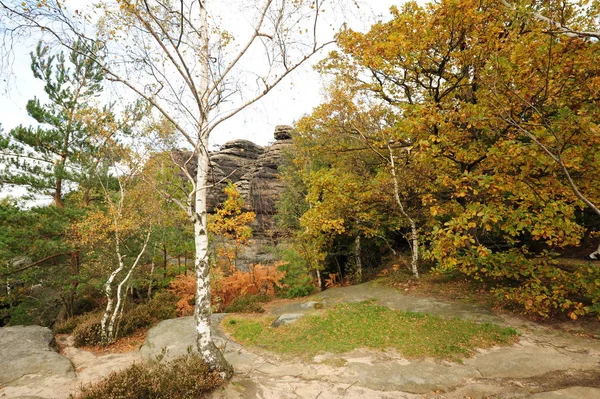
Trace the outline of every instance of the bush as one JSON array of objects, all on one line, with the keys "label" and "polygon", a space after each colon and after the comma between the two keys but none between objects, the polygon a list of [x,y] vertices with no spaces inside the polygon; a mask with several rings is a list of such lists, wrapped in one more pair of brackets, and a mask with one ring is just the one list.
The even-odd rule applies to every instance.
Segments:
[{"label": "bush", "polygon": [[119,323],[119,328],[117,332],[117,338],[130,335],[139,329],[152,325],[155,321],[151,314],[148,304],[140,304],[124,312]]},{"label": "bush", "polygon": [[222,383],[218,373],[209,371],[208,366],[198,355],[189,355],[164,363],[154,362],[135,364],[124,370],[112,373],[105,379],[98,383],[83,388],[79,396],[69,398],[86,399],[178,399],[195,399],[205,397]]},{"label": "bush", "polygon": [[227,277],[223,276],[218,268],[211,282],[213,305],[218,312],[229,307],[236,298],[246,295],[265,295],[274,296],[276,287],[282,288],[281,280],[285,277],[285,273],[277,269],[280,265],[267,266],[258,264],[250,266],[250,271],[241,271],[237,270]]},{"label": "bush", "polygon": [[93,345],[97,345],[102,342],[101,323],[101,319],[102,315],[99,313],[93,313],[78,317],[77,325],[73,331],[74,346],[77,347]]},{"label": "bush", "polygon": [[[151,326],[163,320],[176,317],[176,304],[177,298],[174,294],[167,292],[161,292],[148,302],[136,305],[124,311],[117,328],[117,338],[128,336],[134,333],[139,329]],[[67,320],[55,327],[54,333],[68,333],[73,332],[76,347],[101,344],[101,329],[100,322],[103,312],[96,312],[92,314],[88,314],[72,318]]]},{"label": "bush", "polygon": [[98,304],[92,299],[88,297],[83,297],[75,300],[73,307],[73,315],[77,316],[85,314],[94,310],[98,307]]},{"label": "bush", "polygon": [[281,251],[281,256],[284,263],[277,268],[286,274],[282,281],[282,286],[278,291],[278,295],[290,298],[292,298],[311,295],[315,290],[315,285],[306,265],[305,260],[299,255],[297,251],[291,248],[283,248]]},{"label": "bush", "polygon": [[139,329],[151,326],[163,320],[176,317],[176,305],[177,297],[173,294],[169,292],[160,292],[148,302],[136,305],[124,312],[121,319],[118,333],[118,337],[129,336]]},{"label": "bush", "polygon": [[179,275],[174,278],[169,285],[169,290],[178,300],[176,304],[176,312],[178,316],[188,316],[193,314],[194,308],[196,285],[196,277],[191,275]]},{"label": "bush", "polygon": [[[211,281],[213,311],[217,312],[221,312],[229,308],[235,299],[242,296],[254,295],[263,296],[274,296],[276,288],[282,289],[281,279],[286,275],[278,269],[278,265],[266,266],[258,264],[251,266],[249,271],[241,271],[237,270],[225,277],[220,268],[214,270]],[[176,295],[179,299],[177,303],[177,311],[178,315],[185,315],[192,314],[194,309],[194,300],[196,288],[195,276],[184,276],[180,275],[173,280],[170,287],[170,291]]]},{"label": "bush", "polygon": [[156,321],[160,321],[177,317],[176,309],[178,298],[176,295],[171,292],[167,291],[160,291],[147,303],[149,315]]},{"label": "bush", "polygon": [[75,316],[77,317],[72,317],[61,321],[54,326],[53,330],[55,334],[68,334],[72,333],[79,323],[82,317],[83,316]]},{"label": "bush", "polygon": [[225,310],[225,312],[230,313],[264,313],[265,309],[263,308],[262,304],[269,301],[272,297],[265,295],[244,295],[234,299],[231,303]]}]

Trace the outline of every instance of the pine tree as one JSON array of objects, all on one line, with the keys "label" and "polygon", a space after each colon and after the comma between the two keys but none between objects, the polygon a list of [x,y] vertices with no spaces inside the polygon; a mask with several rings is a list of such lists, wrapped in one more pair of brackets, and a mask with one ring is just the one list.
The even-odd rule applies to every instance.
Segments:
[{"label": "pine tree", "polygon": [[[7,133],[1,133],[0,146],[0,184],[8,186],[21,186],[27,188],[30,195],[47,195],[52,196],[54,204],[59,207],[64,207],[63,200],[69,182],[77,184],[82,188],[89,189],[95,173],[102,165],[101,148],[108,138],[106,126],[115,123],[114,116],[107,108],[101,110],[95,107],[97,98],[102,92],[103,73],[97,63],[92,62],[81,44],[76,43],[67,60],[64,53],[50,55],[48,47],[38,43],[35,53],[31,53],[31,68],[34,76],[45,83],[44,90],[50,100],[46,104],[36,97],[28,102],[26,108],[28,114],[40,125],[27,127],[19,126]],[[96,53],[100,50],[93,47],[92,52]]]}]

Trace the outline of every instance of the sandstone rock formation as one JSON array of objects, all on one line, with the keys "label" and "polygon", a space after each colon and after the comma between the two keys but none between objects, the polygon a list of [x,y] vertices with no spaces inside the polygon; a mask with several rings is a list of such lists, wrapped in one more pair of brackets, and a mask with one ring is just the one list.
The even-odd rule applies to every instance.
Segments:
[{"label": "sandstone rock formation", "polygon": [[[209,212],[214,212],[227,197],[222,191],[229,182],[235,183],[245,201],[247,211],[255,211],[256,219],[252,226],[253,230],[253,237],[248,245],[238,256],[237,263],[239,267],[244,268],[250,264],[263,263],[269,263],[273,261],[272,256],[267,249],[277,239],[278,233],[274,219],[276,211],[276,203],[284,188],[284,184],[279,178],[279,168],[282,164],[285,153],[293,151],[292,126],[280,125],[275,128],[274,137],[275,141],[271,145],[263,147],[246,140],[236,140],[228,142],[222,145],[219,150],[210,154],[211,174],[208,182],[214,185],[208,189],[207,199]],[[170,154],[179,166],[185,165],[190,175],[195,176],[197,165],[197,160],[189,151]]]},{"label": "sandstone rock formation", "polygon": [[37,326],[13,326],[0,328],[0,387],[7,385],[15,386],[29,384],[41,380],[45,380],[49,378],[70,379],[76,378],[71,362],[56,351],[54,336],[51,330],[45,327]]},{"label": "sandstone rock formation", "polygon": [[239,190],[246,202],[247,209],[256,213],[256,221],[253,227],[256,234],[260,237],[273,236],[275,226],[273,218],[276,212],[276,203],[284,187],[282,182],[279,178],[279,167],[282,163],[285,152],[292,150],[292,127],[281,125],[275,128],[274,136],[275,140],[271,146],[261,147],[247,140],[236,140],[224,144],[219,151],[212,154],[210,158],[213,169],[211,180],[216,185],[209,190],[208,198],[209,209],[215,209],[226,198],[222,192],[228,180],[237,185]]}]

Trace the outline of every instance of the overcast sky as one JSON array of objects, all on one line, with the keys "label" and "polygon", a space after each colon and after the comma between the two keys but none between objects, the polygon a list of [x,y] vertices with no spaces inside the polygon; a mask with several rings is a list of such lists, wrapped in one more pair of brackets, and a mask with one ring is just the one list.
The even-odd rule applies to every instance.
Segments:
[{"label": "overcast sky", "polygon": [[[247,111],[238,115],[220,126],[211,135],[211,144],[221,144],[227,141],[241,138],[251,140],[260,145],[265,145],[273,140],[274,126],[281,124],[292,124],[321,102],[322,84],[321,78],[309,65],[290,76],[285,80],[263,100]],[[21,124],[28,126],[36,122],[26,114],[25,106],[27,101],[35,96],[44,98],[42,81],[33,78],[30,68],[30,52],[34,50],[36,42],[25,44],[15,51],[13,67],[14,75],[9,82],[0,82],[0,122],[5,132]],[[346,19],[351,28],[365,31],[372,22],[389,19],[389,7],[399,4],[404,0],[364,0],[357,14],[340,17],[340,21],[336,21],[336,26],[341,26],[342,19]],[[330,51],[332,46],[314,59],[313,63]]]}]

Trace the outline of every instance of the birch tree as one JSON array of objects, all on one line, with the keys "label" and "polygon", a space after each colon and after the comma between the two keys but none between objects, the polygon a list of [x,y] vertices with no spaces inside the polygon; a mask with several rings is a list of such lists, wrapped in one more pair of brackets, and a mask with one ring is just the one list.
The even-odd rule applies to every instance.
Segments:
[{"label": "birch tree", "polygon": [[[178,145],[185,145],[191,151],[177,163],[193,187],[184,201],[175,201],[186,211],[195,231],[195,262],[197,285],[195,314],[198,350],[212,369],[219,370],[224,378],[232,375],[232,370],[212,341],[210,329],[210,303],[206,191],[210,184],[209,139],[217,127],[261,99],[326,44],[319,42],[319,20],[327,1],[284,0],[240,1],[192,1],[120,0],[99,2],[91,15],[76,11],[74,17],[56,0],[13,2],[2,0],[0,4],[16,25],[42,28],[65,46],[71,46],[73,36],[88,44],[100,44],[106,58],[89,58],[102,67],[107,79],[119,84],[152,105],[155,112],[170,122],[180,138]],[[234,25],[236,33],[222,27],[233,15],[239,15],[239,20]],[[97,29],[89,29],[89,21],[97,21]]]}]

